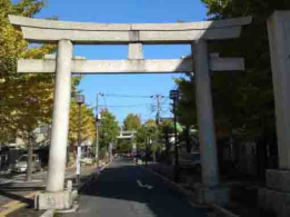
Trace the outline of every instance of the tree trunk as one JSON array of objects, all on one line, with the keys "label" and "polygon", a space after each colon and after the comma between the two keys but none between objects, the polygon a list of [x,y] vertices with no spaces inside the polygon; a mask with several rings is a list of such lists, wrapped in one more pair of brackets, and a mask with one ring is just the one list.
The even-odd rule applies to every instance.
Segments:
[{"label": "tree trunk", "polygon": [[28,151],[27,166],[26,177],[26,181],[30,181],[32,180],[32,176],[33,162],[33,150],[32,137],[31,133],[29,133],[28,138]]},{"label": "tree trunk", "polygon": [[165,160],[166,158],[166,163],[169,164],[169,136],[167,131],[165,134],[165,151],[166,155]]},{"label": "tree trunk", "polygon": [[187,153],[191,153],[192,149],[192,146],[190,138],[190,126],[186,126],[185,136],[186,138],[185,137],[186,143],[186,147]]},{"label": "tree trunk", "polygon": [[156,151],[154,151],[152,152],[153,162],[156,162]]}]

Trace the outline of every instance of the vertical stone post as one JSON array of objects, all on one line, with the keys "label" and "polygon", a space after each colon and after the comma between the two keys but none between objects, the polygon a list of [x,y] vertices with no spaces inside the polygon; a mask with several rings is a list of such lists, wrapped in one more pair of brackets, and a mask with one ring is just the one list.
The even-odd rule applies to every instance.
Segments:
[{"label": "vertical stone post", "polygon": [[195,41],[192,47],[193,61],[195,66],[195,70],[196,96],[196,100],[198,116],[199,132],[199,139],[201,152],[202,174],[202,182],[205,187],[213,187],[218,185],[219,183],[218,165],[217,154],[216,140],[214,123],[213,112],[212,98],[211,87],[211,82],[209,68],[209,56],[207,48],[207,42],[203,40]]},{"label": "vertical stone post", "polygon": [[71,93],[71,64],[73,52],[73,46],[70,40],[60,40],[58,44],[58,50],[56,72],[54,100],[53,121],[52,125],[51,146],[50,144],[49,160],[48,177],[46,190],[49,192],[58,192],[64,190],[65,170],[66,166],[67,144],[68,140],[69,120],[70,101]]},{"label": "vertical stone post", "polygon": [[[290,123],[290,12],[275,12],[272,17],[268,21],[268,29],[270,46],[271,54],[272,72],[273,76],[273,83],[275,99],[276,120],[277,130],[278,145],[279,155],[279,168],[290,170],[290,135],[289,131]],[[288,23],[283,19],[288,13]]]},{"label": "vertical stone post", "polygon": [[266,188],[260,189],[259,194],[259,200],[260,206],[267,210],[274,211],[278,217],[290,217],[290,206],[289,202],[290,196],[290,132],[289,134],[290,126],[290,11],[275,11],[273,15],[269,18],[267,23],[270,47],[272,71],[272,74],[275,102],[276,126],[278,143],[279,169],[275,170],[271,169],[266,171]]}]

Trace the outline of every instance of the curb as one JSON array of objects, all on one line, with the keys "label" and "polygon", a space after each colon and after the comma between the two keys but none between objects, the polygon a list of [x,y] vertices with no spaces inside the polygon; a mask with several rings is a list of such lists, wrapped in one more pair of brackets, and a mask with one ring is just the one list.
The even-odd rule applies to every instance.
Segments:
[{"label": "curb", "polygon": [[226,209],[215,204],[211,204],[210,206],[217,212],[221,213],[228,217],[240,217],[239,215],[235,214],[232,212]]},{"label": "curb", "polygon": [[181,186],[177,184],[171,180],[164,176],[150,169],[146,168],[142,166],[141,167],[141,168],[147,171],[160,178],[172,188],[180,193],[184,194],[188,199],[191,205],[196,208],[209,208],[209,206],[208,205],[204,205],[198,204],[195,202],[194,202],[192,198],[194,198],[194,194],[188,191]]},{"label": "curb", "polygon": [[[28,204],[27,203],[16,200],[12,200],[14,201],[11,201],[7,203],[0,207],[0,217],[6,217],[8,215],[21,208],[28,206]],[[37,192],[34,192],[24,196],[26,198],[33,198],[34,196]]]},{"label": "curb", "polygon": [[185,195],[188,199],[191,206],[195,208],[212,208],[215,212],[223,215],[223,217],[240,217],[240,216],[216,204],[210,204],[200,205],[194,202],[192,198],[194,198],[195,195],[191,192],[190,192],[183,187],[176,183],[172,181],[166,177],[150,169],[141,166],[141,168],[157,176],[176,190],[181,193]]},{"label": "curb", "polygon": [[53,217],[54,215],[54,210],[47,210],[41,215],[39,216],[41,217]]},{"label": "curb", "polygon": [[78,191],[85,187],[86,185],[87,184],[95,179],[97,175],[98,176],[104,169],[106,169],[111,163],[112,162],[108,163],[96,171],[97,172],[92,173],[88,179],[89,180],[87,180],[79,185],[78,190]]}]

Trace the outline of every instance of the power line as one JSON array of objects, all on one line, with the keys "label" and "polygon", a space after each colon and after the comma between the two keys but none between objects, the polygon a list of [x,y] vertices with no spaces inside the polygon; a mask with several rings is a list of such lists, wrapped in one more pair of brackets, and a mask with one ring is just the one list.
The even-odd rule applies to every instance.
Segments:
[{"label": "power line", "polygon": [[99,107],[100,107],[107,108],[105,107],[112,108],[119,108],[134,107],[147,106],[151,104],[133,104],[131,105],[99,105]]},{"label": "power line", "polygon": [[103,94],[103,99],[105,107],[107,108],[108,107],[107,104],[106,98]]},{"label": "power line", "polygon": [[132,95],[118,94],[104,94],[105,96],[110,97],[116,97],[131,98],[151,98],[151,96],[141,95]]}]

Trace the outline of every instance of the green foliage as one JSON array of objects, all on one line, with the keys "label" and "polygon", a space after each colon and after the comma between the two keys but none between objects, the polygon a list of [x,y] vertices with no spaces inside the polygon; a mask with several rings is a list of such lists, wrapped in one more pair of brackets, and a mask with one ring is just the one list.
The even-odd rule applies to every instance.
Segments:
[{"label": "green foliage", "polygon": [[140,117],[136,114],[134,114],[130,113],[124,120],[123,124],[124,130],[136,130],[141,127],[141,122]]},{"label": "green foliage", "polygon": [[[244,140],[253,141],[260,137],[264,137],[271,136],[275,134],[274,102],[273,95],[269,48],[266,21],[274,10],[286,9],[290,9],[290,1],[280,0],[202,0],[207,6],[210,19],[224,19],[249,15],[253,16],[253,24],[243,28],[242,36],[239,39],[213,42],[209,44],[209,48],[210,52],[219,52],[221,56],[230,57],[245,57],[246,67],[246,72],[216,72],[212,77],[212,87],[217,136],[227,136],[233,133]],[[187,80],[183,79],[178,80],[179,88],[183,94],[183,98],[178,108],[179,120],[185,125],[197,125],[194,90],[194,77]]]},{"label": "green foliage", "polygon": [[[153,150],[155,151],[159,146],[159,138],[160,132],[157,125],[156,126],[156,121],[152,119],[149,119],[143,124],[141,128],[138,129],[136,136],[136,141],[138,150],[147,150],[145,149]],[[150,143],[152,144],[150,147]]]},{"label": "green foliage", "polygon": [[[141,122],[140,118],[137,114],[129,113],[125,119],[124,118],[123,125],[123,130],[130,131],[134,131],[138,130],[141,126],[142,125]],[[134,141],[130,139],[121,139],[123,140],[118,140],[117,147],[118,151],[121,152],[131,152]]]},{"label": "green foliage", "polygon": [[123,153],[127,153],[131,152],[132,148],[132,144],[131,140],[127,139],[123,139],[121,140],[122,139],[118,140],[116,150],[118,151],[116,152]]},{"label": "green foliage", "polygon": [[41,123],[48,123],[51,112],[52,99],[53,77],[50,75],[21,75],[16,73],[16,58],[40,58],[45,54],[55,50],[55,46],[47,44],[33,48],[28,47],[28,43],[22,39],[21,31],[11,26],[8,20],[8,14],[12,14],[31,17],[40,10],[43,5],[43,1],[29,0],[22,0],[15,4],[8,0],[1,0],[0,3],[0,98],[1,105],[0,108],[0,126],[2,134],[0,143],[4,143],[8,141],[13,137],[18,136],[28,140],[28,134],[37,126],[41,125]]},{"label": "green foliage", "polygon": [[193,125],[197,122],[196,113],[195,93],[194,88],[194,82],[192,77],[189,78],[191,79],[179,78],[181,79],[176,79],[175,82],[177,83],[182,94],[182,99],[178,102],[177,107],[177,113],[178,121],[182,123],[183,125],[188,126]]},{"label": "green foliage", "polygon": [[80,108],[74,99],[71,104],[70,116],[69,135],[69,141],[70,145],[76,145],[78,140],[79,124],[79,107],[81,110],[81,142],[86,141],[94,142],[95,141],[96,133],[96,129],[95,118],[92,109],[87,106],[86,104],[82,104]]},{"label": "green foliage", "polygon": [[[14,27],[9,23],[8,16],[10,14],[22,16],[32,17],[41,10],[45,1],[33,0],[21,0],[17,3],[13,3],[9,0],[0,0],[0,132],[1,130],[0,144],[5,144],[10,142],[11,138],[20,137],[28,141],[28,136],[36,127],[52,123],[51,122],[53,99],[54,75],[28,74],[20,74],[16,73],[16,60],[19,58],[42,58],[45,54],[54,52],[57,49],[55,44],[30,45],[23,39],[20,29]],[[73,90],[79,81],[79,78],[73,78]]]},{"label": "green foliage", "polygon": [[109,144],[110,143],[115,142],[120,130],[118,124],[118,123],[115,117],[112,113],[105,109],[101,111],[101,122],[99,131],[100,135],[100,148],[107,148]]}]

